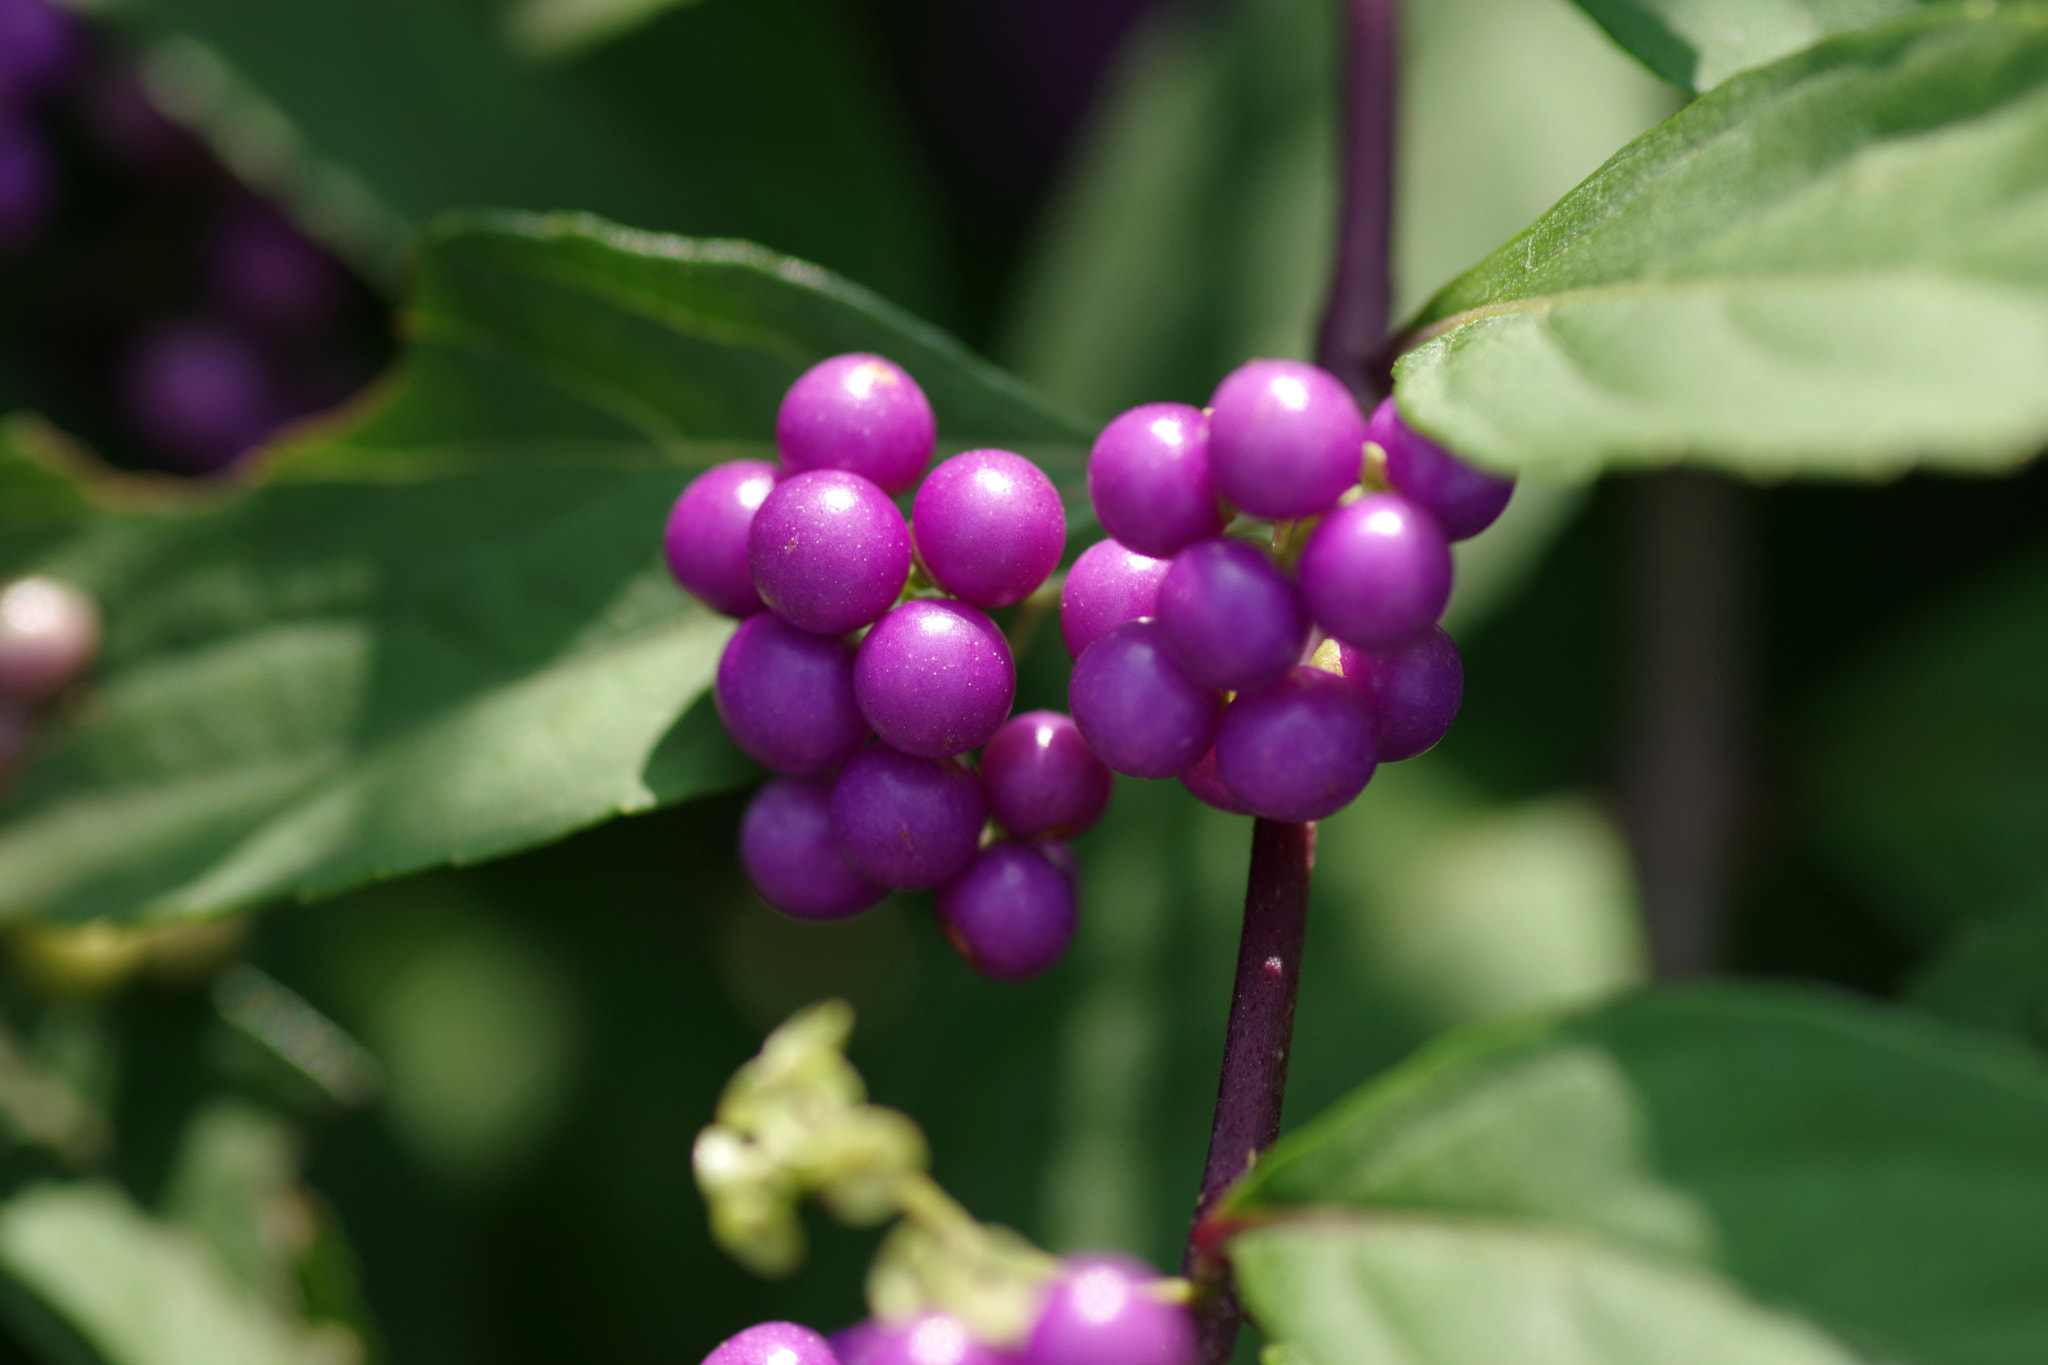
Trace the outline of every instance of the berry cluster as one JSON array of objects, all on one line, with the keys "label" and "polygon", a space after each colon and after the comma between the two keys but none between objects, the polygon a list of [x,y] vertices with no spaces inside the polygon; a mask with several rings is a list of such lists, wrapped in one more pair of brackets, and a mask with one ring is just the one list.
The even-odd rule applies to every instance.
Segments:
[{"label": "berry cluster", "polygon": [[[1059,958],[1074,933],[1075,871],[1062,843],[1089,827],[1108,805],[1112,778],[1065,715],[1043,711],[1011,717],[1017,677],[1009,641],[987,612],[1027,600],[1058,568],[1065,542],[1065,512],[1052,482],[1023,456],[1000,450],[970,450],[931,469],[936,427],[926,395],[901,368],[875,355],[830,358],[804,374],[785,395],[775,428],[781,465],[739,460],[710,469],[685,488],[667,522],[666,557],[679,583],[716,610],[743,619],[718,664],[714,700],[735,743],[778,775],[747,809],[739,845],[751,881],[771,905],[802,918],[833,919],[862,912],[893,890],[936,889],[938,914],[950,942],[982,973],[1010,981],[1037,975]],[[916,488],[908,521],[893,499]],[[1009,837],[984,841],[991,818]]]},{"label": "berry cluster", "polygon": [[70,585],[43,576],[18,579],[0,589],[0,787],[4,785],[22,759],[31,738],[36,710],[48,704],[82,675],[97,654],[101,635],[100,617],[92,598]]},{"label": "berry cluster", "polygon": [[1228,811],[1290,822],[1321,820],[1352,802],[1380,763],[1421,754],[1448,731],[1463,693],[1458,651],[1438,625],[1453,582],[1450,542],[1476,534],[1498,518],[1513,484],[1467,466],[1405,425],[1390,399],[1366,418],[1348,391],[1327,372],[1300,362],[1255,359],[1225,377],[1206,410],[1156,403],[1125,412],[1102,432],[1091,453],[1087,482],[1097,517],[1112,537],[1083,553],[1066,578],[1061,607],[1063,637],[1076,661],[1070,691],[1072,714],[1089,746],[1117,773],[1179,780],[1199,799]]}]

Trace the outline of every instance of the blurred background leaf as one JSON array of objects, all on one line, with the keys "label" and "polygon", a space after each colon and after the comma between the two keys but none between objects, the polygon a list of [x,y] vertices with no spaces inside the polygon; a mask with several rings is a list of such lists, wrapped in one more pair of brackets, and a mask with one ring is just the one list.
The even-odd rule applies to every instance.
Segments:
[{"label": "blurred background leaf", "polygon": [[1694,90],[1709,89],[1739,71],[1788,56],[1832,34],[1871,26],[1913,11],[1928,0],[1576,0],[1623,47],[1659,75],[1677,85]]}]

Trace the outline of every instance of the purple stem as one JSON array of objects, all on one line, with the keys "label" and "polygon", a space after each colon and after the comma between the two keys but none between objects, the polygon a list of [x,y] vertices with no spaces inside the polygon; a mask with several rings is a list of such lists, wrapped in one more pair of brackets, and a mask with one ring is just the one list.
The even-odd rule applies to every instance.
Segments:
[{"label": "purple stem", "polygon": [[[1198,1288],[1195,1311],[1204,1365],[1225,1365],[1231,1356],[1243,1317],[1216,1232],[1206,1221],[1219,1198],[1279,1136],[1306,924],[1315,827],[1259,820],[1255,823],[1245,916],[1210,1144],[1184,1271]],[[1399,64],[1399,0],[1348,0],[1344,87],[1342,192],[1336,262],[1327,310],[1318,337],[1317,362],[1343,380],[1364,403],[1389,392],[1383,352],[1392,304],[1391,250]]]}]

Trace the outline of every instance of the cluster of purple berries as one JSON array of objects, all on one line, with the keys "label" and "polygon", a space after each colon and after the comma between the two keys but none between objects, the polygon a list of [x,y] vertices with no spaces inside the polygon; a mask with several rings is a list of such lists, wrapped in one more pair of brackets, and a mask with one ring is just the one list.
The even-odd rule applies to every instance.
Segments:
[{"label": "cluster of purple berries", "polygon": [[[1255,359],[1225,377],[1206,411],[1164,402],[1131,409],[1107,425],[1091,452],[1087,483],[1097,516],[1112,538],[1085,551],[1068,574],[1062,599],[1062,633],[1075,662],[1070,694],[1072,714],[1088,744],[1116,772],[1147,778],[1178,778],[1199,799],[1230,812],[1300,823],[1333,815],[1363,791],[1379,762],[1409,758],[1432,747],[1450,727],[1462,697],[1462,667],[1456,648],[1438,624],[1452,590],[1451,541],[1475,535],[1499,517],[1514,485],[1470,467],[1406,426],[1390,399],[1366,418],[1349,392],[1329,373],[1302,362]],[[1225,533],[1250,522],[1257,539]]]},{"label": "cluster of purple berries", "polygon": [[1005,1349],[977,1340],[960,1320],[934,1313],[903,1325],[862,1324],[826,1338],[796,1324],[780,1322],[757,1325],[724,1342],[707,1357],[703,1365],[1194,1365],[1197,1343],[1189,1313],[1144,1265],[1123,1258],[1095,1257],[1069,1261],[1049,1287],[1022,1349]]},{"label": "cluster of purple berries", "polygon": [[[742,619],[718,666],[714,701],[738,747],[781,776],[759,792],[743,819],[740,856],[752,882],[769,903],[802,919],[833,919],[860,913],[891,891],[933,888],[946,936],[975,968],[1000,980],[1028,979],[1054,964],[1073,936],[1076,902],[1075,871],[1063,843],[1092,825],[1109,803],[1112,777],[1065,715],[1039,711],[1011,718],[1017,675],[1008,639],[987,613],[1030,598],[1058,567],[1065,543],[1065,512],[1052,482],[1020,454],[980,449],[952,457],[924,476],[934,452],[935,422],[925,394],[901,368],[875,355],[847,354],[814,366],[787,391],[775,427],[781,465],[739,460],[710,469],[682,491],[666,527],[666,557],[680,584],[718,611]],[[917,489],[908,522],[892,497]],[[1009,837],[984,842],[991,818]]]},{"label": "cluster of purple berries", "polygon": [[55,699],[88,670],[98,651],[101,637],[100,615],[92,599],[71,585],[43,577],[28,577],[0,586],[0,787],[4,787],[28,749],[37,711]]}]

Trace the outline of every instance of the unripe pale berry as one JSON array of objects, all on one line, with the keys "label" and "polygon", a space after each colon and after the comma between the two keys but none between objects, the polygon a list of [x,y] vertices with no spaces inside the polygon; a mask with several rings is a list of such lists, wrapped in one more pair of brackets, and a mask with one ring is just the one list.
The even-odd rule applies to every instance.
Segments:
[{"label": "unripe pale berry", "polygon": [[1369,651],[1395,650],[1423,636],[1443,614],[1451,592],[1453,568],[1449,545],[1434,518],[1413,502],[1397,494],[1381,493],[1364,496],[1328,515],[1310,537],[1297,566],[1297,578],[1315,620],[1332,635],[1356,648]]},{"label": "unripe pale berry", "polygon": [[1369,654],[1332,640],[1319,649],[1316,664],[1337,673],[1358,688],[1374,714],[1381,762],[1401,761],[1422,754],[1439,742],[1452,726],[1462,700],[1463,674],[1459,653],[1447,633],[1438,626],[1413,643],[1392,652]]},{"label": "unripe pale berry", "polygon": [[1294,823],[1323,819],[1351,803],[1370,781],[1378,758],[1373,718],[1359,692],[1340,677],[1311,666],[1300,666],[1262,692],[1238,695],[1226,710],[1217,731],[1215,749],[1218,771],[1231,793],[1253,813],[1272,820]]},{"label": "unripe pale berry", "polygon": [[1236,540],[1212,539],[1187,547],[1176,556],[1160,588],[1157,616],[1160,636],[1182,671],[1202,686],[1221,691],[1255,690],[1269,685],[1298,662],[1311,629],[1307,610],[1295,585],[1257,546]]},{"label": "unripe pale berry", "polygon": [[1008,606],[1028,598],[1057,567],[1065,544],[1065,516],[1058,492],[1048,477],[1025,457],[1001,450],[976,450],[947,459],[927,477],[915,496],[911,525],[916,553],[934,584],[964,601],[987,610]]},{"label": "unripe pale berry", "polygon": [[1468,464],[1406,425],[1391,397],[1377,406],[1367,425],[1367,439],[1385,450],[1387,479],[1394,489],[1424,507],[1436,518],[1449,540],[1462,540],[1481,533],[1499,517],[1512,497],[1515,481],[1486,473]]},{"label": "unripe pale berry", "polygon": [[0,590],[0,701],[28,708],[45,702],[80,677],[96,657],[101,641],[101,619],[93,599],[78,588],[51,578],[37,576],[19,579]]},{"label": "unripe pale berry", "polygon": [[1197,1365],[1197,1342],[1189,1310],[1150,1291],[1158,1277],[1143,1265],[1120,1257],[1074,1259],[1050,1290],[1024,1351],[1022,1365]]},{"label": "unripe pale berry", "polygon": [[1055,711],[1034,711],[1014,717],[984,746],[980,762],[980,774],[990,814],[1014,836],[1021,839],[1071,839],[1086,831],[1100,818],[1111,798],[1114,779],[1109,769],[1091,749],[1070,716]]},{"label": "unripe pale berry", "polygon": [[1284,360],[1253,360],[1233,371],[1219,386],[1211,400],[1209,457],[1211,474],[1218,491],[1240,509],[1255,516],[1281,519],[1311,516],[1324,511],[1361,478],[1365,421],[1349,391],[1329,373],[1307,363]]},{"label": "unripe pale berry", "polygon": [[776,441],[784,462],[794,472],[833,468],[860,474],[893,495],[914,486],[934,454],[935,424],[932,410],[920,387],[899,366],[880,356],[856,353],[832,357],[809,370],[788,389],[777,414]]},{"label": "unripe pale berry", "polygon": [[825,777],[782,778],[765,785],[750,804],[741,826],[740,859],[752,884],[766,902],[787,914],[803,919],[830,920],[854,915],[874,905],[886,894],[885,889],[857,873],[841,854],[833,836],[830,807],[833,780]]},{"label": "unripe pale berry", "polygon": [[1037,845],[1001,841],[984,849],[962,873],[938,888],[935,900],[940,923],[950,943],[977,972],[997,980],[1020,981],[1039,975],[1057,962],[1071,941],[1075,929],[1076,895],[1074,880]]},{"label": "unripe pale berry", "polygon": [[1144,556],[1113,540],[1104,540],[1086,549],[1069,570],[1062,591],[1060,618],[1062,637],[1070,656],[1076,659],[1094,642],[1130,621],[1156,616],[1159,588],[1172,561]]},{"label": "unripe pale berry", "polygon": [[956,759],[916,757],[878,744],[850,759],[834,786],[831,805],[833,836],[851,866],[874,882],[893,889],[912,890],[936,886],[963,871],[974,858],[985,819],[985,807],[976,776]]},{"label": "unripe pale berry", "polygon": [[877,485],[859,475],[839,470],[819,470],[786,477],[764,498],[749,528],[749,565],[754,584],[766,606],[800,629],[827,635],[844,634],[876,621],[897,601],[910,571],[911,549],[907,525],[895,505]]},{"label": "unripe pale berry", "polygon": [[1070,682],[1070,705],[1075,720],[1092,749],[1115,771],[1142,778],[1176,777],[1198,762],[1213,741],[1222,698],[1188,678],[1173,661],[1160,638],[1156,622],[1140,621],[1124,625],[1090,646],[1077,662]]},{"label": "unripe pale berry", "polygon": [[921,599],[906,602],[883,617],[862,641],[854,667],[853,686],[861,714],[885,743],[910,754],[931,758],[956,755],[982,746],[1009,716],[1017,681],[1008,641],[988,617],[972,606],[947,600]]},{"label": "unripe pale berry", "polygon": [[1104,529],[1120,543],[1149,556],[1170,557],[1185,546],[1221,533],[1226,519],[1209,470],[1208,420],[1200,410],[1184,404],[1155,403],[1128,410],[1108,424],[1094,443],[1088,467],[1088,486],[1092,504]]},{"label": "unripe pale berry", "polygon": [[722,1343],[705,1358],[701,1365],[839,1365],[836,1355],[825,1338],[807,1328],[789,1322],[770,1322],[751,1327]]},{"label": "unripe pale berry", "polygon": [[849,758],[866,740],[870,730],[855,701],[855,652],[840,637],[812,635],[764,612],[740,624],[721,656],[714,688],[714,702],[733,742],[758,762],[781,774],[813,774],[828,771]]},{"label": "unripe pale berry", "polygon": [[678,583],[715,611],[742,619],[763,610],[763,603],[754,586],[749,560],[748,532],[755,513],[777,483],[781,471],[764,461],[738,460],[714,466],[690,482],[675,502],[666,525],[664,545],[667,562]]}]

